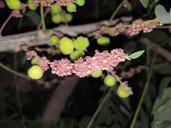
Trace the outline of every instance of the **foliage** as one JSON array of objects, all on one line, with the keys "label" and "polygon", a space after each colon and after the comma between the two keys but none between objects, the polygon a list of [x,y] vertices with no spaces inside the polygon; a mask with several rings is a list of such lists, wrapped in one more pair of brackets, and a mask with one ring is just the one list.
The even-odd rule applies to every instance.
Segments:
[{"label": "foliage", "polygon": [[[0,101],[2,101],[0,105],[0,127],[5,128],[62,128],[148,128],[171,128],[171,122],[170,118],[171,108],[171,89],[170,85],[171,81],[171,66],[169,57],[171,46],[170,26],[171,20],[171,14],[170,1],[165,2],[158,0],[139,0],[139,2],[125,0],[121,1],[113,0],[96,1],[80,0],[57,0],[53,1],[43,0],[30,0],[26,1],[12,0],[5,0],[7,6],[11,11],[9,17],[3,24],[0,30],[1,35],[10,28],[16,27],[15,23],[19,21],[20,32],[26,32],[25,28],[36,30],[41,38],[45,37],[49,38],[49,45],[42,46],[24,47],[24,52],[12,54],[3,53],[0,57],[0,68],[0,75],[2,86],[0,86]],[[64,107],[60,119],[55,122],[51,123],[42,122],[41,119],[46,105],[55,91],[60,85],[64,77],[76,74],[80,79],[79,86],[76,87]],[[92,28],[85,28],[91,31],[84,33],[84,29],[81,33],[76,31],[75,37],[72,32],[64,33],[57,29],[61,24],[65,27],[74,27],[71,31],[75,31],[75,25],[83,26],[82,23],[96,22]],[[131,16],[125,20],[124,19],[125,14]],[[19,80],[20,77],[27,80],[21,79],[21,84]],[[37,31],[35,26],[42,31]],[[5,71],[11,71],[12,75]],[[14,23],[9,21],[13,19]],[[28,76],[24,75],[28,72]],[[148,43],[147,37],[150,41]],[[131,21],[127,20],[131,18]]]}]

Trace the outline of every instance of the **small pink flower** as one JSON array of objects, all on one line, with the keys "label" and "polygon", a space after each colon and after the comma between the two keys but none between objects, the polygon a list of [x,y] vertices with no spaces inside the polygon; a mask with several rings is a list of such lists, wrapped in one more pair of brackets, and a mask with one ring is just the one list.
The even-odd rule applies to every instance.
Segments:
[{"label": "small pink flower", "polygon": [[52,72],[51,70],[52,74],[55,74],[59,76],[65,76],[73,74],[72,73],[73,64],[67,59],[63,59],[59,60],[55,60],[52,62],[51,62],[50,66],[52,70]]},{"label": "small pink flower", "polygon": [[39,57],[39,60],[37,64],[37,65],[41,66],[40,67],[43,71],[47,71],[49,68],[50,61],[45,57],[41,57],[40,59]]}]

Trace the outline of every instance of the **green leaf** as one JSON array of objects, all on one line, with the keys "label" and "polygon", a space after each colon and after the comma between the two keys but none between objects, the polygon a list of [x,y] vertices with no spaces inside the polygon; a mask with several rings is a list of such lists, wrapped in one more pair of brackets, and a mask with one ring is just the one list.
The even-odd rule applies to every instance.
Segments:
[{"label": "green leaf", "polygon": [[156,115],[156,119],[162,122],[168,120],[166,121],[171,121],[170,114],[171,112],[171,108],[163,108],[162,111],[161,111]]},{"label": "green leaf", "polygon": [[140,1],[144,8],[147,8],[149,3],[149,0],[140,0]]},{"label": "green leaf", "polygon": [[138,51],[134,53],[133,53],[130,55],[129,56],[130,59],[136,59],[142,55],[145,51],[146,50],[141,50],[139,51]]},{"label": "green leaf", "polygon": [[81,128],[85,128],[88,124],[91,119],[91,117],[87,116],[86,116],[82,118],[79,123],[79,127]]},{"label": "green leaf", "polygon": [[155,9],[155,14],[158,20],[162,23],[171,23],[170,17],[169,14],[164,7],[165,6],[159,5],[157,5]]},{"label": "green leaf", "polygon": [[159,0],[154,0],[155,3],[159,2]]},{"label": "green leaf", "polygon": [[159,95],[161,96],[164,90],[169,84],[171,80],[171,77],[166,77],[162,79],[159,86]]},{"label": "green leaf", "polygon": [[161,128],[171,128],[171,122],[169,121],[165,121],[161,124]]},{"label": "green leaf", "polygon": [[128,11],[132,11],[132,6],[130,2],[128,2],[127,7]]},{"label": "green leaf", "polygon": [[170,9],[170,22],[171,20],[171,7]]}]

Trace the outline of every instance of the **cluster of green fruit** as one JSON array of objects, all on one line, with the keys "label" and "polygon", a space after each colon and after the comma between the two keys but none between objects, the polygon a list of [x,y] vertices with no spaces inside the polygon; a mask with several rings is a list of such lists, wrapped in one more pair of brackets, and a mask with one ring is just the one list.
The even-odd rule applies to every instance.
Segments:
[{"label": "cluster of green fruit", "polygon": [[65,14],[62,13],[62,9],[59,5],[55,4],[52,4],[51,9],[52,21],[53,23],[58,24],[62,22],[66,23],[67,22],[71,22],[73,18],[72,14],[67,13]]},{"label": "cluster of green fruit", "polygon": [[[132,93],[130,89],[126,84],[122,83],[123,84],[120,84],[117,90],[117,95],[122,98],[126,98],[132,94]],[[104,80],[103,80],[105,85],[109,87],[112,87],[116,85],[117,80],[115,76],[111,75],[106,75],[108,76],[105,76]],[[97,78],[101,77],[103,73],[103,72],[104,71],[100,70],[99,71],[93,74],[91,74],[92,77]]]},{"label": "cluster of green fruit", "polygon": [[32,66],[29,68],[27,73],[30,78],[36,80],[40,79],[43,75],[43,71],[37,64],[39,60],[39,57],[37,56],[35,56],[31,61]]},{"label": "cluster of green fruit", "polygon": [[[71,4],[67,5],[67,7],[66,8],[68,12],[72,13],[77,11],[77,7],[76,4],[79,6],[83,6],[85,4],[85,0],[76,0],[72,3]],[[75,3],[77,3],[75,4]]]},{"label": "cluster of green fruit", "polygon": [[59,48],[61,52],[65,55],[70,55],[71,60],[75,60],[85,55],[84,51],[86,50],[90,43],[89,42],[88,38],[86,37],[80,36],[78,37],[74,40],[73,40],[68,37],[62,37],[60,40],[56,35],[52,35],[50,38],[50,41],[52,45],[59,45]]}]

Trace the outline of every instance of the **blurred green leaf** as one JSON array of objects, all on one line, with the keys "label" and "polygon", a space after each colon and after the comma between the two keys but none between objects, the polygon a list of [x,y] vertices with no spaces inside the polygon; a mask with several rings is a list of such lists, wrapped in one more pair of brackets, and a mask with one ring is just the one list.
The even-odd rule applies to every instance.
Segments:
[{"label": "blurred green leaf", "polygon": [[155,115],[156,120],[160,120],[162,122],[168,120],[166,121],[171,121],[170,115],[171,113],[171,108],[165,108],[163,105],[163,108],[160,112],[156,113],[156,117]]},{"label": "blurred green leaf", "polygon": [[[103,108],[99,114],[99,116],[97,118],[96,122],[99,124],[104,124],[104,122],[107,126],[108,125],[112,122],[112,112],[108,109]],[[104,119],[104,117],[105,117],[105,118]]]},{"label": "blurred green leaf", "polygon": [[156,99],[153,106],[152,113],[153,114],[155,114],[156,111],[158,111],[158,109],[162,108],[160,107],[168,103],[169,101],[170,99],[171,101],[171,95],[170,91],[171,93],[171,88],[165,88],[161,96]]},{"label": "blurred green leaf", "polygon": [[156,3],[160,1],[158,0],[154,0],[155,3],[156,1]]},{"label": "blurred green leaf", "polygon": [[161,97],[162,100],[166,98],[171,98],[171,87],[167,88],[165,88]]},{"label": "blurred green leaf", "polygon": [[147,8],[149,3],[149,0],[140,0],[140,1],[144,8]]},{"label": "blurred green leaf", "polygon": [[171,7],[170,10],[170,14],[169,12],[170,16],[170,22],[171,20]]},{"label": "blurred green leaf", "polygon": [[128,2],[127,7],[128,11],[132,11],[132,6],[130,2]]},{"label": "blurred green leaf", "polygon": [[135,52],[130,55],[129,56],[130,59],[136,59],[142,55],[145,51],[146,50],[141,50],[136,52]]},{"label": "blurred green leaf", "polygon": [[165,121],[161,124],[161,128],[171,128],[171,121]]},{"label": "blurred green leaf", "polygon": [[91,119],[91,117],[87,116],[86,116],[82,118],[79,123],[79,128],[86,128],[86,127]]},{"label": "blurred green leaf", "polygon": [[164,7],[164,6],[161,5],[157,5],[155,9],[155,14],[158,20],[162,23],[171,23],[171,21],[169,17],[169,14]]},{"label": "blurred green leaf", "polygon": [[171,77],[164,77],[161,81],[159,87],[159,96],[161,96],[163,91],[164,91],[164,90],[169,84],[171,80]]}]

